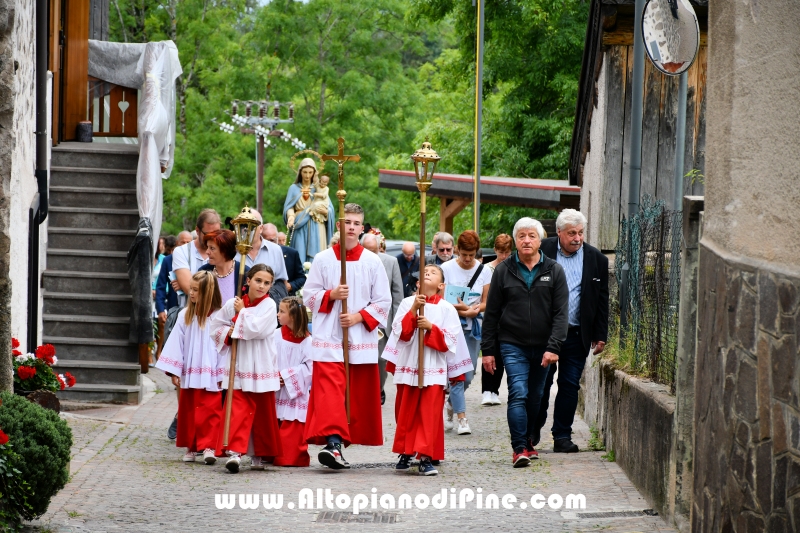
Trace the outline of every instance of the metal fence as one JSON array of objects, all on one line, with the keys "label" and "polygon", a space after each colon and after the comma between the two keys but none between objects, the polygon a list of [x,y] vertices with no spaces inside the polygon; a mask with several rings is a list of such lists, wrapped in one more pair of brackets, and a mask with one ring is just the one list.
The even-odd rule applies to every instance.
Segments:
[{"label": "metal fence", "polygon": [[620,308],[620,335],[628,349],[632,350],[633,363],[637,369],[643,369],[650,378],[669,387],[674,391],[674,383],[678,330],[678,321],[682,224],[682,212],[666,210],[664,202],[645,198],[638,214],[622,222],[616,253],[615,267],[618,283],[622,283],[625,275],[622,269],[627,268],[627,286],[619,286]]}]

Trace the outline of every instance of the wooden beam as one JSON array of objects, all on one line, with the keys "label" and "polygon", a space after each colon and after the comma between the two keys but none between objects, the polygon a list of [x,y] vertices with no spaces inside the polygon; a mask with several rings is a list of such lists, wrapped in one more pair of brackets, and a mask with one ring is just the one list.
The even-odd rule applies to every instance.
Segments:
[{"label": "wooden beam", "polygon": [[65,0],[65,41],[63,77],[63,136],[61,140],[67,141],[76,139],[76,127],[79,122],[87,119],[88,65],[89,9],[89,0]]},{"label": "wooden beam", "polygon": [[446,198],[442,197],[440,201],[440,218],[439,231],[443,231],[452,234],[453,232],[453,221],[454,217],[470,204],[472,200],[468,200],[456,198]]},{"label": "wooden beam", "polygon": [[51,111],[52,115],[52,141],[54,146],[59,143],[61,108],[61,56],[62,48],[60,40],[60,34],[62,27],[61,0],[50,0],[49,5],[50,16],[49,23],[48,48],[48,69],[53,73],[52,84],[52,107]]}]

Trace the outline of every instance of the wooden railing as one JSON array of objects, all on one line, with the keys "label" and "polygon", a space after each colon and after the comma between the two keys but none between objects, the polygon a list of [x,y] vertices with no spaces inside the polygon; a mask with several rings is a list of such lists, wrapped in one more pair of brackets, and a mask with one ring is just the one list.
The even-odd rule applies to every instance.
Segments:
[{"label": "wooden railing", "polygon": [[88,103],[89,119],[93,122],[93,136],[124,137],[138,137],[137,127],[138,107],[138,90],[113,84],[89,76],[88,83]]}]

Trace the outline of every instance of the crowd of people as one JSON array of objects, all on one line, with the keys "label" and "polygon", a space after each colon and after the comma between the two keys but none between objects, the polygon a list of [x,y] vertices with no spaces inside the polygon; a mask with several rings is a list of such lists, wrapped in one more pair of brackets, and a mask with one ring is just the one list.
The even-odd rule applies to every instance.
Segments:
[{"label": "crowd of people", "polygon": [[[275,224],[261,224],[251,251],[244,259],[247,273],[241,280],[234,232],[222,228],[220,216],[211,209],[200,212],[194,232],[165,237],[154,271],[154,299],[159,335],[155,366],[170,375],[178,394],[179,409],[169,433],[186,452],[184,460],[192,463],[199,455],[207,465],[224,456],[227,470],[238,473],[243,455],[250,456],[253,470],[268,465],[309,467],[308,444],[323,446],[316,456],[322,465],[335,470],[351,468],[343,453],[349,444],[383,445],[381,405],[385,402],[385,377],[391,372],[396,390],[394,410],[396,428],[392,451],[399,455],[396,471],[408,471],[416,458],[421,475],[435,475],[444,454],[444,431],[470,435],[465,394],[481,365],[482,406],[499,406],[503,374],[507,382],[507,413],[514,467],[527,466],[536,456],[549,404],[549,390],[558,373],[552,432],[555,452],[572,453],[579,451],[571,438],[581,376],[588,352],[602,353],[607,337],[608,305],[608,261],[600,251],[584,242],[585,216],[568,208],[557,217],[555,237],[547,238],[541,223],[528,217],[518,220],[510,235],[500,234],[494,241],[494,257],[484,263],[479,235],[468,229],[455,238],[447,232],[436,233],[421,276],[416,244],[407,242],[395,258],[386,254],[383,234],[365,227],[363,208],[348,203],[327,248],[315,254],[307,274],[295,249],[283,245]],[[232,370],[234,374],[231,406],[224,404]],[[223,411],[231,409],[229,432],[225,434]],[[347,282],[340,281],[342,252],[345,256]],[[238,355],[231,368],[232,346]]]}]

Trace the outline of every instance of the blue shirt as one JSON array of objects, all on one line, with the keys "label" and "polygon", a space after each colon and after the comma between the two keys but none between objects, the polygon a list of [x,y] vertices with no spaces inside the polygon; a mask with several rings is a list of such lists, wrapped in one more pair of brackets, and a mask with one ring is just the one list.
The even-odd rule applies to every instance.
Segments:
[{"label": "blue shirt", "polygon": [[539,252],[540,258],[538,262],[534,266],[530,271],[525,264],[520,261],[518,250],[515,254],[515,257],[518,268],[518,271],[525,282],[528,288],[530,288],[538,272],[540,266],[543,262],[544,257],[543,253]]},{"label": "blue shirt", "polygon": [[556,259],[557,263],[561,265],[564,270],[569,290],[568,307],[568,320],[569,326],[580,326],[580,303],[582,276],[583,260],[583,245],[578,251],[571,255],[566,255],[563,253],[559,241]]}]

